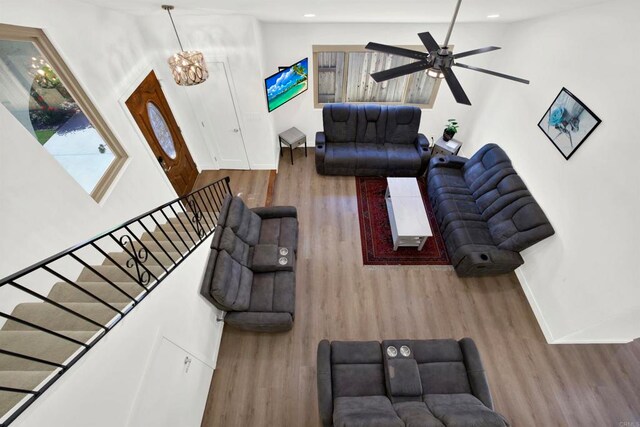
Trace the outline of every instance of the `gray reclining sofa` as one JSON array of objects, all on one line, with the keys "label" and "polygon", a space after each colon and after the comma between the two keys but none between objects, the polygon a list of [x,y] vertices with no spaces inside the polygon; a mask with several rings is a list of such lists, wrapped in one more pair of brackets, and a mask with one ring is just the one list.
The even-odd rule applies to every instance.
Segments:
[{"label": "gray reclining sofa", "polygon": [[316,133],[315,158],[317,173],[325,175],[368,176],[421,176],[427,169],[430,156],[429,143],[426,137],[418,132],[422,110],[413,106],[360,105],[346,104],[328,104],[323,107],[323,122],[324,132]]},{"label": "gray reclining sofa", "polygon": [[224,322],[239,329],[261,332],[277,332],[290,330],[293,326],[295,307],[295,253],[297,249],[298,224],[296,208],[288,206],[255,208],[249,209],[240,198],[227,196],[223,204],[215,231],[200,293],[216,307],[226,312]]},{"label": "gray reclining sofa", "polygon": [[344,342],[323,340],[319,344],[317,352],[317,381],[320,418],[324,426],[349,427],[393,427],[416,426],[427,427],[464,426],[503,427],[508,426],[507,421],[493,409],[492,399],[483,367],[476,345],[469,337],[459,341],[451,340],[396,340],[379,342],[375,341]]},{"label": "gray reclining sofa", "polygon": [[460,276],[475,276],[506,273],[512,271],[524,263],[519,252],[554,234],[554,230],[544,213],[514,169],[506,153],[496,144],[487,144],[469,159],[457,156],[435,156],[431,159],[427,176],[428,194],[453,265]]}]

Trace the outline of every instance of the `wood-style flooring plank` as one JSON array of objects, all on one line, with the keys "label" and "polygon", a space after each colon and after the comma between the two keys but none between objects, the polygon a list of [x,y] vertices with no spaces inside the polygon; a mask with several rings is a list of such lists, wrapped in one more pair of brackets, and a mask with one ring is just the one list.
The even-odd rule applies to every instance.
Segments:
[{"label": "wood-style flooring plank", "polygon": [[[295,205],[298,209],[300,232],[297,259],[296,316],[293,331],[277,334],[256,334],[225,328],[216,369],[202,425],[206,427],[221,426],[319,426],[316,389],[316,347],[319,340],[378,340],[394,338],[474,338],[483,358],[496,408],[516,426],[617,426],[640,421],[640,340],[624,345],[550,345],[546,343],[519,283],[513,274],[487,278],[458,278],[450,267],[406,266],[362,266],[355,177],[320,177],[315,171],[313,154],[311,149],[308,158],[296,157],[294,166],[282,161],[273,193],[273,205]],[[267,175],[255,176],[256,171],[232,171],[232,189],[259,199],[259,184],[268,182]]]}]

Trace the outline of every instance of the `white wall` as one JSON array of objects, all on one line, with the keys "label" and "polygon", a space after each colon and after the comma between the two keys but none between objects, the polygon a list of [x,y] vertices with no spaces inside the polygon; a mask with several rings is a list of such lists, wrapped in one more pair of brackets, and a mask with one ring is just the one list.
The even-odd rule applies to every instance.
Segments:
[{"label": "white wall", "polygon": [[[216,15],[176,10],[174,17],[184,48],[188,50],[201,50],[206,59],[225,59],[229,65],[235,91],[239,121],[251,169],[275,169],[277,165],[274,149],[278,144],[267,109],[263,85],[262,57],[263,53],[259,42],[260,28],[255,18],[237,15]],[[217,168],[215,162],[208,153],[216,149],[206,145],[212,143],[212,135],[202,133],[200,121],[195,119],[198,113],[192,109],[192,105],[186,95],[186,91],[193,93],[206,90],[205,86],[196,86],[185,88],[180,88],[173,84],[163,86],[166,95],[174,109],[174,113],[181,123],[183,133],[188,133],[194,136],[191,140],[197,140],[196,134],[202,135],[199,142],[190,147],[194,155],[206,160],[201,165],[205,168]],[[150,54],[154,63],[168,81],[170,77],[166,63],[167,58],[179,49],[167,14],[159,8],[158,13],[138,19],[151,50]],[[214,105],[211,110],[216,111]]]},{"label": "white wall", "polygon": [[[17,427],[52,426],[83,427],[87,426],[98,427],[126,426],[138,393],[157,397],[158,401],[162,401],[163,389],[148,390],[140,389],[144,374],[154,357],[158,337],[164,336],[209,366],[215,369],[223,323],[215,321],[219,312],[198,293],[209,251],[210,240],[206,240],[137,307],[18,418],[12,425]],[[160,406],[155,411],[172,411],[172,407]],[[211,378],[199,378],[195,382],[210,382]]]},{"label": "white wall", "polygon": [[[640,336],[640,286],[640,265],[638,258],[640,195],[640,169],[637,164],[640,153],[633,126],[640,115],[637,95],[640,91],[640,61],[634,52],[638,41],[637,18],[640,14],[640,4],[634,0],[620,0],[575,10],[568,14],[509,25],[504,40],[506,55],[494,64],[495,69],[529,77],[532,85],[514,88],[491,80],[486,99],[474,109],[477,119],[471,136],[463,147],[464,154],[470,155],[487,142],[495,142],[504,148],[554,226],[557,234],[522,253],[526,263],[518,271],[518,275],[549,342],[625,342]],[[576,95],[602,119],[602,124],[567,162],[536,125],[563,86]]]},{"label": "white wall", "polygon": [[[311,70],[312,66],[312,45],[328,45],[337,44],[365,45],[370,41],[394,45],[420,45],[419,32],[429,31],[439,43],[443,43],[448,26],[440,24],[298,24],[262,23],[264,38],[263,45],[266,55],[265,70],[267,75],[277,72],[279,66],[289,65],[305,57],[309,57]],[[456,138],[465,142],[469,135],[477,108],[457,104],[444,81],[440,88],[433,109],[423,110],[420,131],[429,137],[441,137],[447,119],[456,117],[462,126]],[[294,126],[307,135],[308,144],[314,145],[315,132],[322,130],[322,116],[321,109],[314,109],[313,92],[314,76],[310,71],[309,90],[271,113],[273,117],[276,134]],[[493,24],[459,24],[455,27],[450,43],[454,45],[456,51],[460,52],[490,45],[500,45],[505,25]],[[490,77],[462,69],[456,69],[456,73],[472,103],[477,106],[484,96],[486,84],[501,85],[507,90],[522,91],[509,82],[493,82]],[[489,66],[495,58],[507,53],[499,51],[469,58],[466,63],[484,67]]]},{"label": "white wall", "polygon": [[152,69],[146,55],[147,47],[137,28],[136,20],[128,15],[67,0],[52,2],[28,0],[3,1],[0,10],[0,22],[10,24],[43,28],[89,96],[130,157],[109,193],[99,205],[91,198],[4,108],[0,106],[0,194],[2,201],[0,212],[0,277],[3,277],[92,236],[175,197],[175,193],[126,112],[118,102],[137,78]]}]

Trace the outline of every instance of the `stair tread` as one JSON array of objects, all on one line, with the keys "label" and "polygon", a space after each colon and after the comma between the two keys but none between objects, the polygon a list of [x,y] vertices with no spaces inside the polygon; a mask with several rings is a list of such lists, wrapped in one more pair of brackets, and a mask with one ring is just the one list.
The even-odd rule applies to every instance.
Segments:
[{"label": "stair tread", "polygon": [[[145,291],[139,285],[131,282],[126,282],[115,285],[122,291],[116,289],[106,282],[77,282],[77,286],[91,293],[106,302],[112,305],[115,303],[128,303]],[[80,290],[66,282],[58,282],[52,288],[48,296],[52,300],[60,303],[73,302],[99,302],[98,300]]]},{"label": "stair tread", "polygon": [[[82,346],[47,333],[35,330],[0,330],[0,348],[9,351],[45,360],[56,363],[63,363]],[[61,334],[77,340],[87,344],[96,333],[95,331],[57,331]],[[18,367],[22,369],[23,364],[14,359],[3,358],[0,354],[0,371],[14,370]],[[37,362],[36,366],[43,366]],[[25,362],[34,363],[24,359]]]},{"label": "stair tread", "polygon": [[[7,387],[29,390],[35,390],[51,373],[51,371],[0,371],[0,385]],[[0,392],[0,417],[1,417],[10,410],[25,397],[25,394],[18,393]]]},{"label": "stair tread", "polygon": [[[100,329],[98,326],[46,302],[29,302],[18,304],[13,310],[12,315],[18,318],[47,328],[55,331],[60,330],[96,330]],[[118,314],[114,311],[100,303],[62,303],[62,305],[83,315],[95,321],[100,324],[105,325]],[[32,330],[32,328],[14,321],[8,320],[1,330]],[[128,304],[120,303],[114,303],[113,306],[118,309],[123,309]]]}]

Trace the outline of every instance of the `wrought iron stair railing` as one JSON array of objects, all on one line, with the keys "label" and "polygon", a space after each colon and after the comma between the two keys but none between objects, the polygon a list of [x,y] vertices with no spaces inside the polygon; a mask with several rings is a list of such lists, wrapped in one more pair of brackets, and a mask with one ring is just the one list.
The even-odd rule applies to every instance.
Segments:
[{"label": "wrought iron stair railing", "polygon": [[224,198],[231,193],[230,180],[226,177],[138,216],[108,231],[0,280],[0,322],[4,322],[0,328],[0,427],[7,426],[92,348],[121,320],[127,315],[208,237],[213,233]]}]

